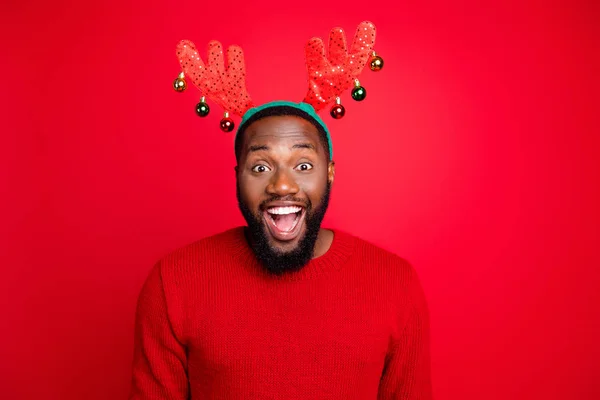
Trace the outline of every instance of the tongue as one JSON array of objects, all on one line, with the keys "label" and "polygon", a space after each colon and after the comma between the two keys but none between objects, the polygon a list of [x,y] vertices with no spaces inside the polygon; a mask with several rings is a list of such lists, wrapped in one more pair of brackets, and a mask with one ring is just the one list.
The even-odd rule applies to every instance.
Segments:
[{"label": "tongue", "polygon": [[281,231],[286,232],[290,231],[292,229],[294,222],[296,218],[296,214],[294,213],[289,213],[291,214],[278,215],[274,216],[273,219],[277,228]]}]

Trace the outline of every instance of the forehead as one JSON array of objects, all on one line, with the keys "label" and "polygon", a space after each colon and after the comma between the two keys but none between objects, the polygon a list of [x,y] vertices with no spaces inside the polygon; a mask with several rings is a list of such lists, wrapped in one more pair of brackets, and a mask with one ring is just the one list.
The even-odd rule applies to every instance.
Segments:
[{"label": "forehead", "polygon": [[316,127],[305,119],[295,116],[269,116],[261,119],[252,123],[244,132],[244,147],[247,148],[250,146],[260,144],[275,144],[280,142],[295,141],[306,141],[312,143],[322,151],[320,142],[319,133]]}]

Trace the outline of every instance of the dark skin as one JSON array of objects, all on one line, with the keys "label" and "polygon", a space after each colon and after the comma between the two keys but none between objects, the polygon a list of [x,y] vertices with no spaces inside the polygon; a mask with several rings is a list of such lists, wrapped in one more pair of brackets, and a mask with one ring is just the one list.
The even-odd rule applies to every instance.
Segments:
[{"label": "dark skin", "polygon": [[[250,210],[258,215],[262,214],[261,203],[276,196],[280,198],[293,198],[312,201],[313,206],[319,205],[326,189],[327,182],[333,183],[335,172],[335,164],[328,159],[326,151],[320,139],[318,130],[309,122],[297,116],[274,116],[261,119],[251,124],[245,131],[239,160],[235,169],[242,200],[249,206]],[[314,258],[324,255],[330,247],[334,236],[332,231],[320,228],[314,250]],[[269,242],[272,247],[284,252],[294,249],[302,236],[303,232],[297,237],[288,241],[277,240],[269,235]]]}]

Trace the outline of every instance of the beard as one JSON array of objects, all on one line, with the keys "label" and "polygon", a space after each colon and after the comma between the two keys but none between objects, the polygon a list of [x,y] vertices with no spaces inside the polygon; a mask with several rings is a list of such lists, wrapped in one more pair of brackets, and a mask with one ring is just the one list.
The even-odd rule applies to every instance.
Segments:
[{"label": "beard", "polygon": [[248,225],[247,233],[250,245],[258,260],[267,271],[275,275],[281,275],[287,272],[299,271],[313,258],[315,246],[322,222],[329,204],[331,184],[328,182],[324,193],[319,203],[315,207],[309,199],[305,200],[287,197],[274,196],[261,203],[261,207],[269,202],[282,200],[293,201],[304,203],[306,207],[305,224],[305,232],[299,239],[297,246],[293,250],[283,251],[273,247],[269,242],[269,236],[268,229],[264,224],[260,211],[252,212],[248,206],[241,198],[239,184],[236,192],[240,210]]}]

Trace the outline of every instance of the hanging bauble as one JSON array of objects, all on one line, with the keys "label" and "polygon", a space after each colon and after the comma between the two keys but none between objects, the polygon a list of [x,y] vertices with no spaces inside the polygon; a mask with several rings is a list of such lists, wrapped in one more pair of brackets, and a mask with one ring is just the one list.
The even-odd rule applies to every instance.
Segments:
[{"label": "hanging bauble", "polygon": [[366,97],[366,89],[360,85],[359,81],[357,79],[355,82],[355,86],[352,91],[351,94],[353,99],[357,101],[363,101]]},{"label": "hanging bauble", "polygon": [[375,72],[379,71],[383,68],[384,64],[382,57],[378,56],[374,51],[370,60],[370,69]]},{"label": "hanging bauble", "polygon": [[210,108],[206,102],[204,95],[196,106],[196,111],[197,115],[201,117],[205,117],[209,114],[210,110]]},{"label": "hanging bauble", "polygon": [[230,132],[234,129],[235,125],[233,121],[229,116],[229,112],[225,112],[224,114],[224,118],[220,120],[220,125],[221,129],[225,132]]},{"label": "hanging bauble", "polygon": [[174,91],[181,92],[185,91],[186,87],[187,87],[186,82],[184,78],[184,74],[182,71],[174,81],[173,84]]},{"label": "hanging bauble", "polygon": [[336,100],[336,104],[333,105],[330,111],[330,115],[334,118],[337,119],[341,119],[345,114],[345,108],[341,103],[341,99],[338,97]]}]

